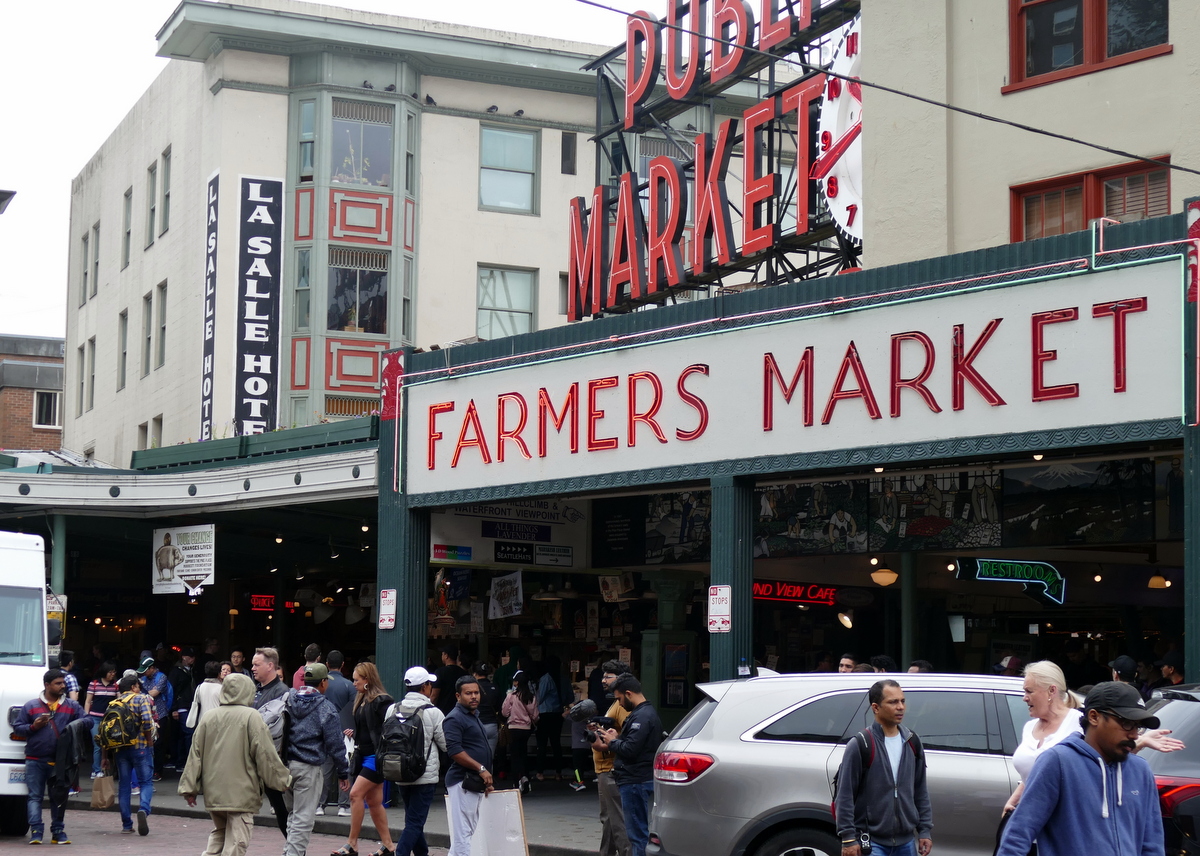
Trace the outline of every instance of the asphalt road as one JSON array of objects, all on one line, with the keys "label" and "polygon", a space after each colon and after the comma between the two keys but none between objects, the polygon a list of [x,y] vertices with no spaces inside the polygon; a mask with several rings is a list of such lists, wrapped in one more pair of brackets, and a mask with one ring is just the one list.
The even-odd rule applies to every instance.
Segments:
[{"label": "asphalt road", "polygon": [[[157,856],[199,856],[205,849],[211,825],[207,819],[152,815],[149,819],[150,833],[147,837],[120,834],[120,816],[115,812],[67,810],[66,829],[73,843],[68,852],[77,856],[122,856],[126,854],[141,854]],[[283,849],[283,839],[277,829],[260,826],[256,828],[246,856],[279,856]],[[308,856],[326,856],[346,842],[344,836],[314,835],[308,847]],[[0,838],[0,850],[13,853],[23,841],[16,838]],[[365,856],[378,848],[377,840],[364,837],[359,844],[359,852]],[[446,849],[434,847],[430,849],[431,856],[446,856]],[[48,810],[44,817],[47,827],[47,843],[42,846],[48,848]],[[31,847],[30,852],[44,852]]]}]

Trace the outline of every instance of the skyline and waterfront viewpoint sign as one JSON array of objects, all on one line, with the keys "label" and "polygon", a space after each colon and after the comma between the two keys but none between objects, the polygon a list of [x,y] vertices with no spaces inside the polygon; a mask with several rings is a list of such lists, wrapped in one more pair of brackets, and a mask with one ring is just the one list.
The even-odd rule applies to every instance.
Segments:
[{"label": "skyline and waterfront viewpoint sign", "polygon": [[278,414],[282,248],[282,210],[283,184],[281,180],[241,177],[239,203],[238,310],[234,415],[235,435],[262,433],[276,429]]}]

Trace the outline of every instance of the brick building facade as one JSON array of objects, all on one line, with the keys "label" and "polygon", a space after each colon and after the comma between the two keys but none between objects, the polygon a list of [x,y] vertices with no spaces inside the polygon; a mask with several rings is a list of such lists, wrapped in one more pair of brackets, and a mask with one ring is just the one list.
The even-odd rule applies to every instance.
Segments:
[{"label": "brick building facade", "polygon": [[0,449],[55,450],[60,449],[62,434],[62,405],[64,340],[60,338],[7,335],[0,335]]}]

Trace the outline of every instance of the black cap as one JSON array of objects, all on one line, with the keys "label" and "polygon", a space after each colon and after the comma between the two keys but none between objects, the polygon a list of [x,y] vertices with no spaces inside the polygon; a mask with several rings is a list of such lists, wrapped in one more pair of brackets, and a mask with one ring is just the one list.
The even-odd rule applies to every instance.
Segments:
[{"label": "black cap", "polygon": [[181,656],[196,656],[195,647],[187,646],[182,648],[181,652]]},{"label": "black cap", "polygon": [[1155,667],[1171,666],[1178,671],[1184,670],[1184,659],[1182,653],[1176,650],[1170,650],[1159,660],[1154,663]]},{"label": "black cap", "polygon": [[1110,713],[1138,723],[1142,727],[1157,729],[1160,724],[1159,719],[1148,711],[1139,692],[1129,684],[1109,681],[1096,684],[1088,693],[1084,703],[1084,711],[1096,710],[1101,712]]},{"label": "black cap", "polygon": [[1116,672],[1123,681],[1127,681],[1131,680],[1136,676],[1137,670],[1137,662],[1131,657],[1127,655],[1120,655],[1107,665]]}]

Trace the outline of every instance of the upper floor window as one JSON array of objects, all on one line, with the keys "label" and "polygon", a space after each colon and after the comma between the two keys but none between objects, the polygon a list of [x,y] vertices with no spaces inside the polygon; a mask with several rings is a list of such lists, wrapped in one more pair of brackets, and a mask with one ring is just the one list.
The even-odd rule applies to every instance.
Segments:
[{"label": "upper floor window", "polygon": [[298,331],[305,331],[309,329],[310,323],[311,267],[311,249],[306,249],[297,249],[296,280],[293,310],[293,330]]},{"label": "upper floor window", "polygon": [[513,213],[537,214],[537,186],[538,132],[505,128],[482,126],[481,131],[479,204],[481,208]]},{"label": "upper floor window", "polygon": [[128,266],[130,260],[131,240],[132,214],[132,194],[133,192],[132,187],[125,192],[123,200],[123,219],[122,256],[121,263],[123,268]]},{"label": "upper floor window", "polygon": [[1168,41],[1168,0],[1010,0],[1011,81],[1006,90],[1045,83],[1170,52]]},{"label": "upper floor window", "polygon": [[61,393],[56,391],[34,391],[34,405],[33,428],[62,428],[60,412]]},{"label": "upper floor window", "polygon": [[155,353],[155,368],[161,367],[165,364],[166,350],[167,324],[166,306],[167,302],[167,283],[163,282],[157,286],[157,339]]},{"label": "upper floor window", "polygon": [[418,134],[417,119],[415,113],[406,112],[405,123],[405,189],[409,196],[416,196],[416,157]]},{"label": "upper floor window", "polygon": [[95,296],[98,289],[99,278],[100,234],[100,223],[98,222],[93,226],[92,233],[92,269],[91,296]]},{"label": "upper floor window", "polygon": [[298,130],[299,152],[299,160],[298,177],[300,181],[312,181],[314,174],[315,118],[315,101],[300,101],[299,125]]},{"label": "upper floor window", "polygon": [[477,315],[477,334],[479,338],[489,340],[533,331],[536,288],[536,271],[480,267],[479,272]]},{"label": "upper floor window", "polygon": [[1052,236],[1082,230],[1094,219],[1104,217],[1124,222],[1170,214],[1169,169],[1145,164],[1127,164],[1103,170],[1057,178],[1013,188],[1013,239],[1018,241]]},{"label": "upper floor window", "polygon": [[339,183],[385,187],[392,187],[393,109],[392,105],[334,99],[332,103],[331,180]]},{"label": "upper floor window", "polygon": [[82,259],[81,272],[80,295],[80,306],[83,306],[86,302],[89,292],[90,256],[89,251],[89,235],[85,233],[82,239],[82,250],[81,255]]},{"label": "upper floor window", "polygon": [[171,175],[172,153],[169,147],[162,154],[161,160],[162,164],[162,204],[160,234],[167,232],[169,228],[171,195]]},{"label": "upper floor window", "polygon": [[146,239],[145,244],[148,248],[154,243],[157,206],[157,163],[153,163],[147,170],[147,206]]},{"label": "upper floor window", "polygon": [[327,329],[387,335],[387,310],[389,257],[388,253],[330,248],[329,255]]}]

